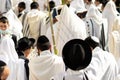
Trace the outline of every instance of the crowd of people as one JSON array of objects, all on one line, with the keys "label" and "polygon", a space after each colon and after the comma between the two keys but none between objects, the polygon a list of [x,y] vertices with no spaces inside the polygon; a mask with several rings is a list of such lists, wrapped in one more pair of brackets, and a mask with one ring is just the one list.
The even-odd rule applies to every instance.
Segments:
[{"label": "crowd of people", "polygon": [[1,5],[0,6],[0,80],[120,80],[120,19],[119,4],[120,6],[119,0],[0,0]]}]

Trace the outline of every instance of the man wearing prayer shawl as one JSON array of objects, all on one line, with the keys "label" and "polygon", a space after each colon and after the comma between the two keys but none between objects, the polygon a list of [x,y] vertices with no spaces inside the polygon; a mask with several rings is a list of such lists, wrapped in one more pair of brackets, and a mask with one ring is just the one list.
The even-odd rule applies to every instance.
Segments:
[{"label": "man wearing prayer shawl", "polygon": [[51,52],[51,45],[47,37],[43,35],[39,37],[37,41],[37,47],[38,51],[37,56],[34,57],[30,59],[29,64],[30,75],[29,78],[31,80],[50,80],[51,77],[55,75],[65,71],[65,66],[61,57],[56,56],[55,54]]},{"label": "man wearing prayer shawl", "polygon": [[8,31],[9,23],[7,19],[8,18],[2,17],[0,19],[0,59],[4,61],[8,66],[10,70],[10,75],[9,75],[7,80],[26,80],[25,70],[24,65],[24,60],[20,59],[18,59],[18,57],[17,53],[15,49],[15,45],[12,39],[11,40],[11,36],[9,32]]},{"label": "man wearing prayer shawl", "polygon": [[83,9],[85,9],[85,5],[83,0],[71,0],[70,5],[71,6],[76,9],[76,11]]},{"label": "man wearing prayer shawl", "polygon": [[99,79],[95,79],[97,78],[91,74],[88,74],[86,70],[85,72],[84,69],[86,69],[90,62],[91,62],[92,54],[90,47],[86,42],[81,39],[73,39],[67,42],[66,43],[63,48],[62,53],[62,57],[65,64],[67,68],[65,72],[58,74],[52,77],[51,80],[97,80]]},{"label": "man wearing prayer shawl", "polygon": [[108,29],[107,22],[107,20],[103,18],[102,19],[102,15],[98,9],[94,4],[91,4],[89,10],[87,12],[85,20],[87,31],[88,35],[91,36],[96,36],[100,41],[100,43],[103,49],[105,50],[106,45],[107,41],[107,34],[106,30]]},{"label": "man wearing prayer shawl", "polygon": [[14,13],[11,8],[12,8],[11,3],[11,1],[9,0],[0,0],[1,5],[0,6],[0,15],[6,16],[8,18],[10,26],[10,31],[11,31],[13,35],[14,33],[17,37],[17,39],[21,38],[22,36],[22,25],[18,18],[17,17]]},{"label": "man wearing prayer shawl", "polygon": [[[120,37],[119,29],[116,27],[119,26],[119,21],[120,19],[119,20],[120,17],[118,16],[119,14],[116,9],[115,3],[111,0],[107,2],[106,6],[105,6],[102,15],[103,13],[103,17],[107,19],[108,23],[108,36],[107,34],[108,38],[108,45],[107,43],[109,51],[112,53],[113,53],[113,54],[116,59],[117,60],[119,56],[118,56],[120,53],[119,45],[120,45],[119,37],[120,39],[119,35]],[[117,20],[118,22],[118,23],[116,22]],[[109,13],[111,14],[108,14]]]},{"label": "man wearing prayer shawl", "polygon": [[36,41],[40,35],[46,31],[46,27],[44,27],[44,26],[46,15],[44,12],[39,10],[39,4],[36,2],[32,2],[31,5],[31,10],[27,13],[26,18],[24,24],[23,31],[23,35],[27,37],[34,38]]},{"label": "man wearing prayer shawl", "polygon": [[[61,52],[64,44],[71,39],[75,38],[84,39],[87,37],[86,29],[85,24],[78,16],[74,13],[65,5],[63,7],[60,15],[56,17],[58,21],[59,22],[56,22],[53,28],[54,32],[55,39],[56,45],[58,51],[58,55],[62,56],[61,55]],[[52,42],[50,43],[54,43],[52,41],[52,37],[51,30],[50,28],[46,34],[50,40]],[[52,46],[54,46],[53,44]]]},{"label": "man wearing prayer shawl", "polygon": [[87,75],[92,74],[95,76],[96,76],[96,80],[117,80],[116,78],[118,74],[118,66],[116,61],[113,55],[112,54],[112,53],[105,51],[104,50],[100,48],[99,44],[99,40],[98,38],[94,36],[89,36],[91,37],[87,37],[85,40],[89,45],[91,47],[92,51],[92,58],[91,62],[87,68],[84,70],[89,74]]}]

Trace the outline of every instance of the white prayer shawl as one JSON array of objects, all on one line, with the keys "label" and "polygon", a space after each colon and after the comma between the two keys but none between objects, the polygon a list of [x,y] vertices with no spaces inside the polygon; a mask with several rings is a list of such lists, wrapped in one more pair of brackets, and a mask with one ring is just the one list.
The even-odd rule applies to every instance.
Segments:
[{"label": "white prayer shawl", "polygon": [[[107,18],[108,22],[108,47],[110,52],[113,53],[114,56],[116,57],[116,54],[119,54],[115,52],[117,52],[117,50],[115,50],[115,48],[118,49],[114,46],[112,45],[115,45],[115,40],[113,43],[113,39],[115,39],[115,35],[118,37],[119,37],[119,34],[116,35],[116,31],[115,33],[113,32],[115,28],[114,28],[116,24],[114,23],[116,23],[115,20],[116,20],[118,16],[117,15],[118,13],[116,9],[115,3],[111,0],[106,4],[106,5],[103,11],[103,17]],[[118,43],[117,41],[116,43]],[[109,13],[111,14],[108,14]],[[118,38],[118,39],[119,39],[120,38]],[[118,58],[116,58],[116,59],[117,59]]]},{"label": "white prayer shawl", "polygon": [[85,70],[85,72],[86,70],[89,76],[89,73],[94,75],[94,77],[95,75],[97,79],[95,80],[115,80],[118,74],[118,66],[115,59],[112,54],[106,51],[103,51],[101,48],[97,47],[92,51],[93,56],[92,59],[92,60],[90,64]]},{"label": "white prayer shawl", "polygon": [[[77,16],[71,9],[72,8],[69,8],[65,5],[62,9],[61,13],[60,15],[56,17],[58,21],[59,22],[56,22],[53,26],[53,28],[55,40],[57,51],[59,56],[63,55],[62,54],[61,51],[62,53],[62,49],[65,43],[70,40],[76,38],[85,39],[87,37],[86,28],[84,22],[79,18]],[[51,28],[49,28],[46,34],[46,35],[49,39],[52,44],[53,44],[52,36],[51,32]],[[52,45],[53,47],[55,46],[53,45]]]},{"label": "white prayer shawl", "polygon": [[[95,36],[99,38],[100,39],[101,34],[102,22],[103,24],[102,14],[100,13],[95,5],[91,4],[91,5],[86,15],[86,20],[91,20],[93,24],[92,23],[93,27],[92,25],[93,29],[92,32],[89,33],[94,33],[90,35]],[[91,27],[90,24],[89,26]]]},{"label": "white prayer shawl", "polygon": [[62,58],[57,56],[53,54],[48,50],[46,50],[40,53],[40,56],[38,56],[31,58],[31,59],[29,63],[30,76],[29,77],[30,80],[50,80],[51,77],[57,74],[65,71],[65,66],[63,61]]},{"label": "white prayer shawl", "polygon": [[[58,50],[60,47],[61,46],[56,45],[60,42],[58,41],[57,40],[59,33],[60,28],[59,23],[60,22],[55,22],[57,23],[53,24],[52,28],[53,27],[55,41],[55,45],[57,49],[57,53],[58,52],[60,51]],[[49,25],[49,28],[47,30],[46,34],[45,34],[50,41],[50,42],[52,45],[51,46],[53,54],[54,52],[54,48],[52,35],[51,31],[51,27]],[[58,55],[60,55],[59,52]]]},{"label": "white prayer shawl", "polygon": [[91,74],[88,75],[87,72],[82,71],[84,70],[74,71],[70,69],[67,70],[67,71],[56,75],[51,78],[51,80],[97,80],[99,79],[95,79],[97,78]]},{"label": "white prayer shawl", "polygon": [[[105,45],[105,46],[101,46],[105,48],[106,47],[107,41],[108,36],[107,38],[108,33],[107,35],[108,31],[107,32],[108,27],[108,24],[106,19],[101,17],[103,16],[102,15],[98,9],[94,4],[91,4],[91,5],[86,15],[85,21],[86,23],[87,32],[89,36],[95,36],[100,40],[104,38],[103,42],[104,40],[105,42],[106,43],[101,45]],[[102,32],[104,31],[104,33]],[[101,43],[103,43],[102,41]],[[103,36],[102,34],[103,33]]]},{"label": "white prayer shawl", "polygon": [[17,37],[17,41],[18,40],[22,37],[23,37],[22,30],[22,25],[20,21],[17,17],[12,10],[11,8],[7,13],[3,14],[4,17],[5,15],[8,19],[10,26],[9,28],[13,35],[14,33]]},{"label": "white prayer shawl", "polygon": [[109,44],[113,46],[110,47],[110,50],[113,54],[117,61],[118,61],[119,58],[120,60],[120,16],[118,16],[115,21],[114,26],[113,24],[112,34],[110,38],[111,43]]},{"label": "white prayer shawl", "polygon": [[16,6],[20,0],[11,0],[12,4],[12,8],[16,7]]},{"label": "white prayer shawl", "polygon": [[0,13],[4,13],[8,11],[10,9],[11,9],[12,6],[11,1],[12,0],[0,0],[0,4],[1,2],[0,7]]},{"label": "white prayer shawl", "polygon": [[11,7],[9,7],[11,6],[7,7],[8,5],[12,5],[11,4],[10,0],[0,0],[1,5],[0,6],[0,12],[3,13],[2,15],[7,17],[10,25],[10,29],[13,35],[14,33],[17,37],[17,39],[21,38],[22,36],[22,31],[21,33],[22,28],[22,24],[21,23],[17,17],[11,9]]},{"label": "white prayer shawl", "polygon": [[58,22],[56,26],[55,26],[57,31],[53,33],[57,36],[55,36],[56,41],[55,39],[58,52],[58,55],[62,56],[60,55],[62,55],[61,51],[62,53],[62,49],[65,43],[70,40],[75,38],[84,39],[87,37],[86,28],[84,22],[74,13],[65,5],[64,5],[62,9],[61,13],[57,20],[58,20]]},{"label": "white prayer shawl", "polygon": [[71,6],[77,10],[75,11],[81,11],[86,10],[85,7],[84,1],[82,0],[72,0],[70,4],[70,6]]},{"label": "white prayer shawl", "polygon": [[[107,18],[108,22],[108,28],[109,26],[108,32],[111,33],[113,25],[114,22],[116,18],[118,13],[116,9],[115,3],[111,0],[106,4],[106,5],[102,13],[104,18]],[[109,13],[111,14],[108,14]]]},{"label": "white prayer shawl", "polygon": [[0,39],[0,60],[3,60],[5,63],[6,61],[6,63],[8,66],[10,70],[10,74],[7,79],[8,80],[26,80],[26,75],[24,65],[24,60],[20,59],[18,59],[18,56],[15,50],[15,46],[13,41],[9,35],[4,35],[6,36],[2,36]]},{"label": "white prayer shawl", "polygon": [[36,9],[33,9],[27,13],[24,26],[23,29],[23,33],[25,37],[27,35],[25,33],[29,31],[29,35],[26,37],[30,37],[35,39],[36,41],[41,34],[43,30],[44,31],[45,31],[43,27],[44,27],[45,22],[45,18],[46,14],[41,11],[40,11]]}]

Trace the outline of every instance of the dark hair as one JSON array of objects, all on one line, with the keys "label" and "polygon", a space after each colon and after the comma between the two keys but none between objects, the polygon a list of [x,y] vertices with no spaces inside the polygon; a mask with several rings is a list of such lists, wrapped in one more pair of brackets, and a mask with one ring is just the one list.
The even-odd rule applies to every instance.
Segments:
[{"label": "dark hair", "polygon": [[53,1],[49,1],[50,12],[55,6],[55,2]]},{"label": "dark hair", "polygon": [[86,38],[85,41],[86,43],[87,41],[88,45],[94,49],[96,47],[101,45],[98,44],[100,43],[95,41],[90,37],[92,36],[90,36]]},{"label": "dark hair", "polygon": [[90,2],[92,2],[92,0],[87,0]]},{"label": "dark hair", "polygon": [[20,2],[18,5],[19,8],[21,8],[25,9],[26,7],[26,6],[25,2]]},{"label": "dark hair", "polygon": [[30,39],[26,37],[24,37],[18,40],[18,44],[17,49],[21,51],[24,51],[32,47],[35,41],[33,38],[30,38]]},{"label": "dark hair", "polygon": [[106,5],[109,0],[102,0],[102,2],[101,2],[103,7],[107,6]]},{"label": "dark hair", "polygon": [[5,62],[0,60],[0,79],[4,70],[4,66],[6,66],[6,63]]},{"label": "dark hair", "polygon": [[32,10],[33,9],[37,9],[39,6],[38,2],[32,2],[30,6]]},{"label": "dark hair", "polygon": [[49,39],[45,36],[43,35],[39,37],[37,41],[37,49],[40,49],[41,51],[48,50],[50,48],[50,44]]},{"label": "dark hair", "polygon": [[8,23],[9,25],[9,22],[7,18],[8,17],[3,16],[1,17],[0,18],[0,22],[4,23]]}]

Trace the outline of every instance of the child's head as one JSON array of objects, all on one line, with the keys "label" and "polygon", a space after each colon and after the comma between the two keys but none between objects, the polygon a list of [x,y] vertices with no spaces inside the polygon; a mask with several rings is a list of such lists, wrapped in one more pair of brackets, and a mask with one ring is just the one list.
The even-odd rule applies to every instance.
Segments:
[{"label": "child's head", "polygon": [[4,31],[8,29],[9,25],[8,19],[6,17],[2,16],[1,18],[0,16],[0,30],[3,30]]}]

